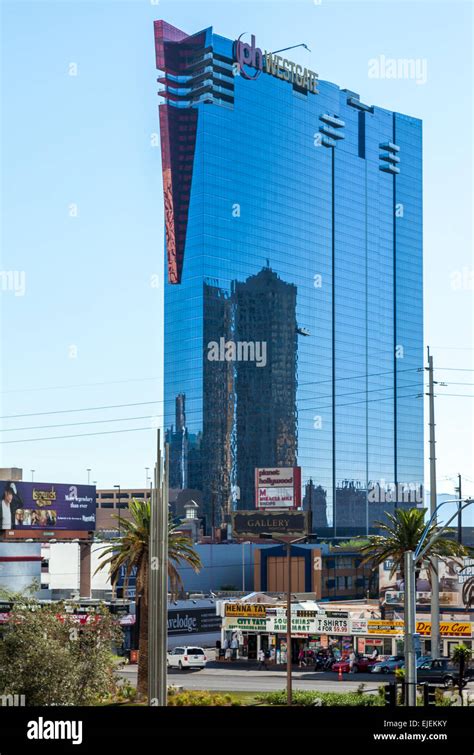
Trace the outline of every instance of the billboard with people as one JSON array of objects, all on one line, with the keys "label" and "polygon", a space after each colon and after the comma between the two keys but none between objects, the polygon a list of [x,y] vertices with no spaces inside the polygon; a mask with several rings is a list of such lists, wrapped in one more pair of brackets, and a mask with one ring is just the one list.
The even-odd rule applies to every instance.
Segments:
[{"label": "billboard with people", "polygon": [[0,535],[13,530],[80,530],[91,531],[95,530],[96,494],[96,486],[10,481],[0,481]]},{"label": "billboard with people", "polygon": [[[441,606],[469,610],[474,604],[474,559],[467,557],[463,558],[440,558],[438,562],[439,589]],[[404,584],[400,568],[391,574],[393,567],[393,561],[387,560],[380,565],[379,578],[379,585],[380,597],[386,605],[403,605],[404,597]],[[419,606],[431,604],[431,587],[429,570],[426,564],[420,569],[416,583],[416,601]]]}]

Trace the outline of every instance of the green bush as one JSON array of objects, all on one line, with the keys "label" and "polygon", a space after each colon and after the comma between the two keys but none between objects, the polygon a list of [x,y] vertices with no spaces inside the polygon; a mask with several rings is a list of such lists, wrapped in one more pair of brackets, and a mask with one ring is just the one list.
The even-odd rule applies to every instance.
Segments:
[{"label": "green bush", "polygon": [[8,622],[5,626],[0,647],[0,695],[24,695],[26,706],[63,705],[94,705],[115,696],[117,690],[116,665],[112,651],[112,647],[122,641],[122,633],[117,621],[104,606],[98,606],[86,624],[79,625],[72,614],[67,613],[63,603],[43,605],[32,599],[23,598],[15,603]]},{"label": "green bush", "polygon": [[[297,706],[327,707],[338,706],[358,706],[362,707],[379,706],[383,705],[380,696],[369,694],[362,694],[359,692],[350,692],[346,693],[309,691],[293,691],[293,704]],[[286,705],[286,690],[258,695],[255,699],[268,705]]]},{"label": "green bush", "polygon": [[239,706],[240,702],[233,700],[231,696],[227,694],[223,695],[218,693],[204,691],[190,690],[179,692],[169,689],[168,692],[168,706],[223,706],[227,707],[232,706]]}]

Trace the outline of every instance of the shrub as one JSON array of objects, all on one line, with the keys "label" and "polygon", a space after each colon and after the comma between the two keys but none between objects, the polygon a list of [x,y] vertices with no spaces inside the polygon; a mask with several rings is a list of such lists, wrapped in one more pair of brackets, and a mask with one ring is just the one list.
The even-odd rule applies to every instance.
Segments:
[{"label": "shrub", "polygon": [[[309,691],[293,691],[293,704],[297,706],[319,706],[323,707],[342,706],[357,706],[361,707],[380,706],[383,704],[379,696],[370,694],[363,694],[360,692],[350,692],[346,693]],[[286,705],[286,690],[258,695],[256,699],[268,705]]]},{"label": "shrub", "polygon": [[227,707],[232,706],[239,706],[241,702],[234,701],[230,695],[224,695],[217,693],[203,691],[189,690],[178,692],[168,689],[168,706],[223,706]]},{"label": "shrub", "polygon": [[111,649],[113,644],[121,641],[122,634],[117,622],[105,607],[97,610],[86,624],[79,625],[71,614],[66,614],[64,605],[60,603],[45,606],[32,599],[23,599],[21,603],[15,604],[0,644],[0,695],[24,694],[26,706],[61,705],[94,705],[116,693],[117,683],[115,672],[116,665]]}]

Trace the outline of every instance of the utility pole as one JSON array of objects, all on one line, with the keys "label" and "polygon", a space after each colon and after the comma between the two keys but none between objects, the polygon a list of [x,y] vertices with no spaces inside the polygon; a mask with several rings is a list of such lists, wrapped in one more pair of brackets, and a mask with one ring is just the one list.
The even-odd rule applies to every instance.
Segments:
[{"label": "utility pole", "polygon": [[[462,545],[462,515],[461,506],[462,505],[458,504],[458,520],[457,524],[458,528],[458,543]],[[461,476],[462,475],[458,474],[458,485],[455,489],[455,491],[458,495],[458,498],[461,503],[462,499],[462,491]]]},{"label": "utility pole", "polygon": [[405,681],[406,685],[405,704],[410,707],[416,707],[416,674],[415,641],[414,637],[416,629],[416,581],[414,557],[414,551],[406,551],[404,555],[404,600],[405,622],[405,659],[406,677]]},{"label": "utility pole", "polygon": [[287,550],[287,604],[286,608],[287,620],[287,690],[287,705],[292,706],[292,624],[291,601],[291,547],[292,543],[289,541],[286,546]]},{"label": "utility pole", "polygon": [[[430,452],[429,456],[430,466],[430,515],[435,514],[437,505],[436,465],[435,436],[434,393],[433,358],[430,354],[428,346],[429,395],[429,448]],[[432,659],[438,659],[440,650],[440,629],[439,625],[440,619],[439,594],[438,558],[436,556],[430,558],[431,563],[430,567],[431,587],[431,655]],[[437,521],[435,516],[434,523]]]},{"label": "utility pole", "polygon": [[168,494],[169,448],[165,443],[165,458],[163,463],[160,442],[160,432],[158,429],[157,440],[157,458],[154,469],[154,485],[151,492],[151,510],[149,556],[148,632],[148,705],[162,707],[167,705],[167,630],[168,584],[167,564],[168,560]]}]

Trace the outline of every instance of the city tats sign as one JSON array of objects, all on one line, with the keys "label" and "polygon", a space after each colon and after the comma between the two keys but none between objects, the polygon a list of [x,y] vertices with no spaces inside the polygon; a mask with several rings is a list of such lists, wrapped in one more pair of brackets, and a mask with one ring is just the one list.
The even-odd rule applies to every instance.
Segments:
[{"label": "city tats sign", "polygon": [[247,80],[255,80],[263,72],[289,82],[308,91],[306,92],[317,94],[318,74],[312,70],[295,63],[283,57],[267,51],[262,52],[260,48],[256,47],[255,37],[252,33],[250,44],[242,42],[242,33],[234,43],[233,53],[238,69],[238,73]]}]

